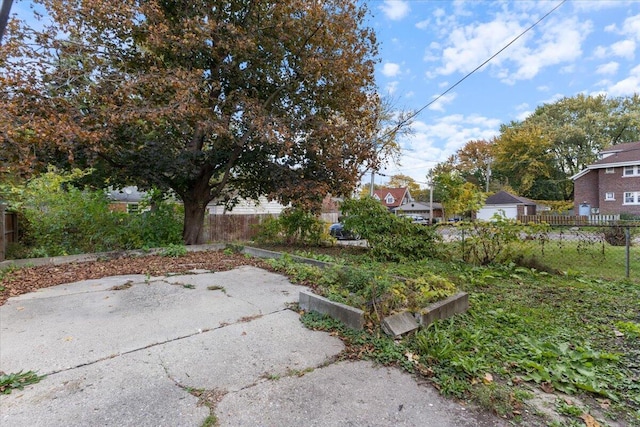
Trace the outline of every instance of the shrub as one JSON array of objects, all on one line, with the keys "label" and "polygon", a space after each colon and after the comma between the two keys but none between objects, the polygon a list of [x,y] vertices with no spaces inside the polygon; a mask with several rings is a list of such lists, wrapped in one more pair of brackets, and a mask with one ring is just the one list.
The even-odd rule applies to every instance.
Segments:
[{"label": "shrub", "polygon": [[462,235],[462,257],[465,262],[482,265],[487,265],[495,262],[506,261],[510,262],[521,256],[514,249],[512,243],[517,242],[523,239],[530,240],[537,240],[542,243],[546,242],[548,226],[541,224],[532,224],[524,225],[516,221],[497,214],[489,221],[478,221],[458,223],[457,226]]},{"label": "shrub", "polygon": [[256,240],[260,243],[285,244],[301,244],[318,246],[329,242],[333,239],[328,235],[324,222],[319,219],[311,212],[298,208],[291,208],[286,210],[277,218],[268,218],[260,224],[260,228],[256,236]]},{"label": "shrub", "polygon": [[408,219],[391,214],[380,202],[370,197],[360,199],[347,199],[342,206],[342,211],[346,216],[343,221],[346,228],[366,239],[371,250],[371,254],[375,259],[389,261],[416,260],[434,256],[436,252],[436,244],[440,239],[434,228],[412,223]]},{"label": "shrub", "polygon": [[[109,199],[103,191],[77,188],[73,183],[89,173],[85,171],[60,172],[51,167],[47,172],[30,180],[22,187],[12,187],[10,205],[22,215],[20,243],[12,247],[11,255],[15,257],[42,257],[148,247],[155,247],[181,243],[182,237],[182,215],[179,206],[159,199],[153,203],[150,211],[134,214],[109,211]],[[151,204],[150,200],[143,203]]]}]

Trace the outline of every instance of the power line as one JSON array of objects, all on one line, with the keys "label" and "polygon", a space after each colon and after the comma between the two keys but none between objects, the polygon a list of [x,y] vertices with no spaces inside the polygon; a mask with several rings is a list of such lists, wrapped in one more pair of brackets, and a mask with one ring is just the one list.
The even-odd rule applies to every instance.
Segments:
[{"label": "power line", "polygon": [[514,38],[508,43],[486,60],[444,91],[431,101],[413,113],[408,116],[399,123],[391,130],[382,135],[379,139],[383,139],[395,132],[396,132],[409,121],[417,116],[427,108],[436,102],[481,68],[492,60],[518,40],[566,2],[568,0],[562,0],[561,2]]}]

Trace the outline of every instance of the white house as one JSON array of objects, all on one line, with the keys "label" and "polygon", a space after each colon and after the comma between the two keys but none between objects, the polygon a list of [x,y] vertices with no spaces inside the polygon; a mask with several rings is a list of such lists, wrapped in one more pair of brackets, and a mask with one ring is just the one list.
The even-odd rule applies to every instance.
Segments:
[{"label": "white house", "polygon": [[258,201],[247,199],[240,199],[236,205],[234,206],[232,210],[228,210],[223,206],[211,204],[207,206],[209,214],[216,215],[220,215],[224,214],[231,215],[240,215],[271,214],[278,215],[287,207],[275,201],[269,201],[265,196],[260,196]]},{"label": "white house", "polygon": [[505,191],[499,191],[499,192],[487,198],[484,206],[476,213],[476,219],[481,220],[491,220],[493,216],[497,213],[509,219],[517,219],[518,215],[535,215],[537,206],[535,201],[526,198],[513,195]]}]

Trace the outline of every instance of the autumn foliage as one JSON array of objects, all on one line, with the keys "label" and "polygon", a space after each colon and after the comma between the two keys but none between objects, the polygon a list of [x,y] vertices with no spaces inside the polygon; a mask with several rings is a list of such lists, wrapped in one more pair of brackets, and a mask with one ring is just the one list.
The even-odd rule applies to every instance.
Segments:
[{"label": "autumn foliage", "polygon": [[197,243],[206,204],[212,202],[231,204],[239,197],[267,196],[280,202],[315,207],[327,193],[349,194],[359,179],[362,165],[373,166],[377,161],[373,139],[376,105],[373,77],[376,47],[373,31],[363,26],[366,11],[354,0],[219,1],[215,0],[174,1],[40,0],[46,14],[36,26],[12,20],[0,54],[0,173],[17,175],[28,174],[48,163],[93,167],[104,182],[115,185],[134,184],[173,190],[185,205],[185,243]]}]

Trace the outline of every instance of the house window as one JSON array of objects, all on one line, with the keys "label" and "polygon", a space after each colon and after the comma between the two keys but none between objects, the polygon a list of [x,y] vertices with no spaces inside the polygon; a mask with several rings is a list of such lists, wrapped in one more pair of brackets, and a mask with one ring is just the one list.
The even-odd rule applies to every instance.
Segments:
[{"label": "house window", "polygon": [[640,165],[633,165],[631,166],[625,166],[623,170],[623,176],[636,176],[640,175]]},{"label": "house window", "polygon": [[615,196],[614,192],[606,192],[605,195],[605,201],[615,201]]},{"label": "house window", "polygon": [[637,192],[625,192],[624,195],[624,203],[622,203],[626,205],[633,204],[640,204],[640,191],[635,191]]},{"label": "house window", "polygon": [[608,174],[613,174],[615,170],[616,169],[612,167],[608,167],[605,169],[605,173]]},{"label": "house window", "polygon": [[390,194],[389,193],[385,199],[386,204],[390,205],[394,203],[395,201],[394,197]]}]

